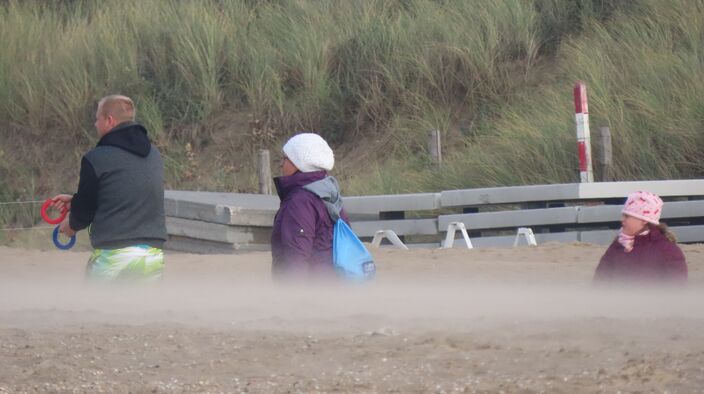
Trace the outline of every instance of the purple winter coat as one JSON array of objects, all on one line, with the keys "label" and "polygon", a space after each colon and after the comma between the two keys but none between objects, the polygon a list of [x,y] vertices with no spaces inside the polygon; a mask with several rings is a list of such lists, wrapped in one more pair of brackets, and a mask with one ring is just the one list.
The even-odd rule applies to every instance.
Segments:
[{"label": "purple winter coat", "polygon": [[688,270],[684,255],[680,248],[673,242],[667,239],[657,227],[651,226],[649,234],[636,236],[632,251],[627,253],[617,239],[611,244],[601,259],[594,276],[594,283],[627,283],[636,284],[655,283],[682,284],[686,283],[688,276]]},{"label": "purple winter coat", "polygon": [[[271,239],[272,261],[272,275],[276,278],[295,277],[300,278],[334,276],[335,273],[332,260],[332,247],[334,223],[324,201],[319,196],[303,187],[318,181],[322,181],[330,179],[325,171],[315,172],[298,172],[290,176],[274,178],[275,185],[280,199],[280,207],[275,218]],[[339,200],[339,207],[341,202],[336,182],[327,183],[334,200]],[[344,211],[339,211],[339,215],[348,223],[349,219]]]}]

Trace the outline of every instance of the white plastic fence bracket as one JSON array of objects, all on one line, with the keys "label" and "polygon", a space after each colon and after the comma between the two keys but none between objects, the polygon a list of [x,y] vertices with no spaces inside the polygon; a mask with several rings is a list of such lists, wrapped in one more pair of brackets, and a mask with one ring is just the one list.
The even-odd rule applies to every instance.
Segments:
[{"label": "white plastic fence bracket", "polygon": [[408,250],[408,247],[404,244],[393,230],[378,230],[375,234],[372,241],[371,245],[376,248],[380,247],[381,242],[383,238],[387,238],[393,245],[400,249]]},{"label": "white plastic fence bracket", "polygon": [[523,227],[519,228],[518,229],[514,243],[514,247],[518,246],[521,234],[524,238],[529,246],[537,246],[537,243],[533,232],[531,228]]},{"label": "white plastic fence bracket", "polygon": [[462,234],[468,249],[472,249],[473,246],[469,237],[464,223],[460,222],[451,222],[448,226],[445,240],[441,248],[452,248],[454,243],[456,230],[459,230]]}]

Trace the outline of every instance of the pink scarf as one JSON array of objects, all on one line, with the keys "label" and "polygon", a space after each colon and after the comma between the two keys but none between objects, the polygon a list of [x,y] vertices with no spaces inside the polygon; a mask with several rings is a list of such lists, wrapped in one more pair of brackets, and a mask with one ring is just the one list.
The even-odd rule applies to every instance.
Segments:
[{"label": "pink scarf", "polygon": [[[624,248],[625,252],[629,253],[633,250],[634,240],[635,240],[635,236],[628,235],[624,233],[621,227],[618,234],[618,241]],[[640,236],[647,235],[650,231],[647,229],[637,235]]]}]

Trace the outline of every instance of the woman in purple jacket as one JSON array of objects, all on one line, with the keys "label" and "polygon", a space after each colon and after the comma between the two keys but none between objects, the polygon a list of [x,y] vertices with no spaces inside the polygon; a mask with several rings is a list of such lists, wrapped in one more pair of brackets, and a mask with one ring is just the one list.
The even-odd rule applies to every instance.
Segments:
[{"label": "woman in purple jacket", "polygon": [[283,157],[281,163],[281,176],[273,179],[280,199],[280,207],[275,218],[271,240],[272,254],[272,274],[275,279],[305,279],[334,277],[335,273],[332,260],[332,247],[334,223],[340,217],[349,222],[348,217],[342,209],[342,201],[337,180],[326,173],[334,167],[334,154],[325,140],[317,134],[303,133],[290,138],[283,147]]},{"label": "woman in purple jacket", "polygon": [[640,191],[630,194],[622,210],[622,226],[617,237],[604,254],[596,270],[594,279],[595,283],[611,283],[615,282],[636,284],[657,283],[680,284],[686,283],[688,275],[687,266],[684,255],[676,243],[675,237],[667,227],[659,222],[663,205],[662,200],[655,194]]}]

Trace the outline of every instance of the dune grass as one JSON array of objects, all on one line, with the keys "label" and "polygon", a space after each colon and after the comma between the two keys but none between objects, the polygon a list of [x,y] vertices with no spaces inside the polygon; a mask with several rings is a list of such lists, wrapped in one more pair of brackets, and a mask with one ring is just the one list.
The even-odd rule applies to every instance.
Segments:
[{"label": "dune grass", "polygon": [[[700,177],[704,169],[699,157],[704,143],[704,101],[700,93],[704,87],[704,0],[634,0],[501,0],[491,1],[369,0],[344,2],[295,0],[112,1],[80,0],[53,2],[8,0],[0,4],[0,198],[8,200],[51,194],[58,186],[50,181],[60,171],[75,172],[80,154],[96,142],[92,126],[96,100],[109,93],[122,93],[136,98],[139,120],[146,124],[165,157],[168,187],[254,191],[257,183],[249,168],[255,148],[277,149],[277,144],[297,130],[316,130],[332,142],[338,153],[338,173],[348,194],[425,191],[469,187],[577,181],[577,170],[571,90],[576,80],[587,82],[593,128],[610,126],[614,142],[614,176],[620,180]],[[446,160],[439,169],[430,163],[424,148],[428,129],[441,129]],[[41,145],[30,149],[14,149],[17,144]],[[236,143],[220,144],[223,134]],[[3,217],[23,222],[7,212]]]}]

